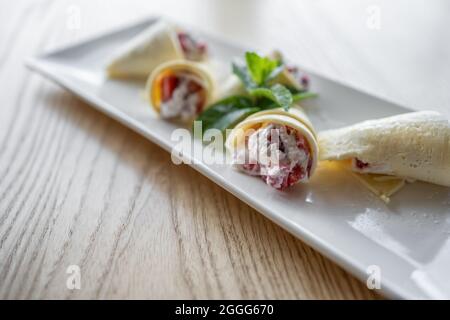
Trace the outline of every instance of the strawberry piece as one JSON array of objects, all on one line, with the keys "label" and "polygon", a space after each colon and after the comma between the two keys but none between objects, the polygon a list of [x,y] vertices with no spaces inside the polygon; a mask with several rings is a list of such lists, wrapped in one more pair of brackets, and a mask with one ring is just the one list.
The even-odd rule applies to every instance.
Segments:
[{"label": "strawberry piece", "polygon": [[187,52],[189,50],[188,41],[189,41],[188,36],[187,34],[183,32],[179,32],[178,35],[178,39],[183,51],[183,52]]},{"label": "strawberry piece", "polygon": [[207,50],[207,46],[206,43],[202,42],[198,42],[200,43],[197,43],[196,48],[197,46],[197,49],[201,55],[202,55],[206,54]]},{"label": "strawberry piece", "polygon": [[362,170],[368,167],[369,165],[368,163],[364,162],[357,158],[355,158],[355,164],[358,169]]},{"label": "strawberry piece", "polygon": [[287,187],[291,186],[297,183],[299,180],[303,179],[305,174],[302,168],[298,163],[292,170],[289,174],[287,178]]},{"label": "strawberry piece", "polygon": [[178,35],[178,39],[181,47],[184,53],[189,56],[190,54],[203,56],[206,52],[207,51],[207,47],[206,43],[202,42],[198,42],[191,36],[187,33],[183,32],[179,32]]},{"label": "strawberry piece", "polygon": [[188,83],[188,89],[189,93],[195,93],[201,90],[202,88],[202,86],[195,81],[190,80]]},{"label": "strawberry piece", "polygon": [[254,174],[260,171],[260,165],[256,163],[245,163],[247,164],[243,164],[243,169],[249,172]]},{"label": "strawberry piece", "polygon": [[175,75],[170,75],[165,77],[162,81],[162,98],[163,102],[165,102],[171,99],[174,91],[178,85],[178,79]]}]

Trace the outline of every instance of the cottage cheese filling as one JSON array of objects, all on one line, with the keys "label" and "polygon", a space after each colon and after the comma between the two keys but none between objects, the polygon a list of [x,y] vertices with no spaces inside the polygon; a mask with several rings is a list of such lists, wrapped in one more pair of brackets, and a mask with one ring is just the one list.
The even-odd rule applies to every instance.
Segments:
[{"label": "cottage cheese filling", "polygon": [[284,125],[278,124],[269,124],[257,130],[246,138],[245,147],[237,151],[232,164],[238,169],[250,175],[260,176],[269,185],[277,189],[282,190],[299,182],[304,182],[308,180],[312,163],[309,146],[305,138],[297,134],[295,130]]},{"label": "cottage cheese filling", "polygon": [[162,118],[180,118],[183,120],[187,120],[193,118],[196,114],[200,112],[203,106],[202,92],[203,88],[201,82],[197,77],[185,74],[184,74],[177,77],[177,85],[173,90],[170,98],[165,101],[163,101],[160,107],[160,114]]}]

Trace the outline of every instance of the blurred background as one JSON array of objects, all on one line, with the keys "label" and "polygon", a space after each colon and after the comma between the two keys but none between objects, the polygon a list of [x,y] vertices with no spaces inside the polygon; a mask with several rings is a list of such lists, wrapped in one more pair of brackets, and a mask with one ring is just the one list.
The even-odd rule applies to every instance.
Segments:
[{"label": "blurred background", "polygon": [[[450,105],[450,23],[448,19],[450,12],[450,2],[443,0],[430,1],[420,0],[409,1],[405,0],[389,1],[347,0],[338,2],[330,0],[306,1],[278,0],[189,0],[185,1],[169,0],[112,0],[107,2],[98,0],[62,0],[58,1],[40,0],[16,0],[14,6],[23,6],[23,10],[16,11],[6,8],[6,0],[0,0],[0,7],[5,6],[0,12],[0,42],[2,50],[2,63],[8,63],[8,59],[21,52],[8,52],[8,48],[17,36],[14,31],[18,24],[22,25],[21,32],[28,32],[28,38],[21,37],[21,41],[27,41],[28,55],[58,45],[66,44],[90,35],[135,21],[151,15],[162,14],[222,37],[250,47],[263,48],[281,48],[287,56],[303,67],[408,106],[444,109]],[[51,41],[33,38],[33,33],[44,32]],[[17,70],[17,66],[10,66],[10,70]]]}]

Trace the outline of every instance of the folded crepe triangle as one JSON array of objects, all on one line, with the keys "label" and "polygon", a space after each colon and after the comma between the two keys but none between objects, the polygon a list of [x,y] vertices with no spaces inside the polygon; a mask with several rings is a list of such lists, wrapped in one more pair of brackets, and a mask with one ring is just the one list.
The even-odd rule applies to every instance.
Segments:
[{"label": "folded crepe triangle", "polygon": [[132,39],[122,47],[118,51],[113,57],[107,66],[107,70],[109,77],[116,78],[147,78],[155,68],[162,63],[172,60],[183,58],[182,50],[178,41],[175,26],[164,20],[160,20],[152,25]]}]

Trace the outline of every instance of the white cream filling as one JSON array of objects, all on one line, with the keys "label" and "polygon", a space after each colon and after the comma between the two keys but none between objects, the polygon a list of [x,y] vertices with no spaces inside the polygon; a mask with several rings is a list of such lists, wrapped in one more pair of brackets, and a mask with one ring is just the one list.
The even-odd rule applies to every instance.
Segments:
[{"label": "white cream filling", "polygon": [[[270,124],[260,129],[259,129],[248,137],[246,147],[238,149],[235,155],[233,162],[234,167],[248,174],[253,175],[267,176],[270,180],[270,184],[276,188],[281,186],[283,182],[295,166],[299,164],[306,174],[309,160],[308,154],[297,146],[296,134],[289,134],[284,125],[274,124]],[[300,181],[308,179],[307,173]],[[280,144],[284,146],[284,151],[280,151]],[[245,164],[255,164],[255,166],[249,166]]]},{"label": "white cream filling", "polygon": [[167,101],[162,103],[160,107],[160,113],[161,117],[166,119],[173,118],[180,118],[183,120],[191,119],[196,115],[197,111],[197,107],[200,97],[199,92],[189,93],[189,82],[193,81],[202,86],[201,82],[196,76],[186,75],[179,76],[179,83],[173,92],[171,99]]}]

